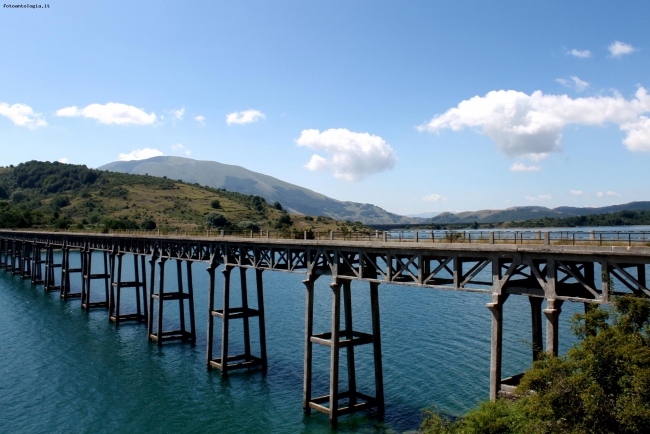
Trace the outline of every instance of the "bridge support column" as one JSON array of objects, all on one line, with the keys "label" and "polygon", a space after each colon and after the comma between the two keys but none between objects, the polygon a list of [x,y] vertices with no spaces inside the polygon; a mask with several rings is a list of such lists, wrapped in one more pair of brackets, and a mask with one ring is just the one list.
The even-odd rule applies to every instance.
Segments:
[{"label": "bridge support column", "polygon": [[[84,255],[83,268],[84,268],[81,301],[81,305],[82,309],[88,310],[92,308],[107,308],[109,303],[109,279],[111,275],[110,271],[112,266],[109,267],[109,252],[105,251],[98,252],[103,256],[103,272],[97,273],[92,273],[92,265],[93,249],[88,249],[82,253]],[[95,302],[91,301],[91,282],[98,279],[104,279],[104,300]],[[146,304],[146,296],[144,299]]]},{"label": "bridge support column", "polygon": [[[162,346],[163,342],[177,340],[194,344],[196,340],[195,321],[193,299],[193,286],[192,282],[191,261],[186,261],[187,267],[187,292],[184,292],[182,270],[182,259],[176,259],[177,271],[177,290],[172,292],[165,292],[164,285],[164,271],[166,258],[162,257],[158,259],[159,271],[159,286],[158,293],[151,292],[151,313],[148,318],[149,339],[157,342],[158,346]],[[176,330],[163,330],[163,315],[164,311],[163,307],[165,301],[178,301],[180,328]],[[190,324],[189,330],[187,330],[185,322],[185,300],[188,301]],[[158,304],[157,315],[157,329],[153,331],[154,311],[154,307],[156,300]]]},{"label": "bridge support column", "polygon": [[22,242],[14,239],[12,248],[11,269],[12,274],[16,275],[19,274],[22,267]]},{"label": "bridge support column", "polygon": [[27,241],[23,241],[21,251],[20,272],[20,276],[22,280],[31,279],[32,270],[32,266],[33,244]]},{"label": "bridge support column", "polygon": [[488,309],[492,312],[491,360],[490,369],[490,400],[495,401],[501,386],[502,349],[502,329],[503,317],[502,315],[503,305],[509,295],[492,294],[493,301],[487,304]]},{"label": "bridge support column", "polygon": [[33,246],[32,258],[32,262],[31,269],[32,267],[31,280],[31,284],[39,284],[44,283],[43,270],[42,264],[44,263],[42,255],[42,245],[34,241]]},{"label": "bridge support column", "polygon": [[644,264],[640,264],[642,265],[637,265],[637,280],[643,287],[647,288],[646,273],[646,265]]},{"label": "bridge support column", "polygon": [[532,344],[532,358],[533,362],[537,361],[541,352],[544,350],[543,344],[542,327],[542,308],[543,298],[535,297],[529,297],[529,301],[531,306],[531,312]]},{"label": "bridge support column", "polygon": [[0,237],[0,267],[4,269],[4,265],[6,262],[7,252],[8,250],[7,245],[8,243],[8,239]]},{"label": "bridge support column", "polygon": [[2,250],[3,254],[2,267],[5,271],[9,271],[9,268],[11,264],[11,240],[7,238],[5,238],[3,243]]},{"label": "bridge support column", "polygon": [[81,298],[81,292],[71,292],[71,274],[78,273],[82,274],[82,267],[77,267],[73,268],[70,264],[70,251],[73,250],[66,246],[62,250],[61,276],[60,297],[61,299],[66,300],[70,298]]},{"label": "bridge support column", "polygon": [[[113,255],[111,267],[112,281],[111,281],[108,307],[109,311],[109,321],[114,322],[117,327],[122,321],[129,321],[146,322],[148,314],[147,303],[146,276],[145,257],[140,255],[133,254],[133,259],[134,281],[122,281],[123,263],[124,252],[119,252]],[[121,297],[123,288],[134,288],[136,305],[136,312],[127,314],[121,313]]]},{"label": "bridge support column", "polygon": [[[263,372],[267,371],[267,366],[263,291],[262,270],[255,268],[258,305],[258,309],[250,308],[248,302],[246,272],[246,268],[240,267],[240,275],[242,306],[235,308],[230,307],[230,275],[232,267],[226,266],[223,271],[224,277],[224,284],[222,309],[214,310],[214,270],[213,268],[210,277],[208,349],[207,360],[209,369],[214,367],[220,370],[225,376],[230,370],[260,366]],[[244,354],[229,356],[229,321],[235,319],[243,319]],[[260,357],[253,356],[251,352],[250,335],[250,324],[248,320],[252,317],[258,317],[259,321],[260,349]],[[217,358],[212,357],[214,317],[221,318],[222,322],[221,357]]]},{"label": "bridge support column", "polygon": [[61,289],[61,285],[56,285],[55,272],[56,269],[61,267],[63,265],[60,263],[55,263],[54,254],[55,247],[51,245],[47,245],[46,248],[45,275],[44,291],[56,291]]},{"label": "bridge support column", "polygon": [[546,330],[547,328],[546,345],[546,352],[557,357],[559,348],[558,347],[559,340],[558,332],[559,316],[561,312],[562,300],[554,299],[547,299],[547,308],[543,311],[547,319],[547,323]]},{"label": "bridge support column", "polygon": [[[331,426],[337,426],[339,416],[376,407],[379,419],[383,419],[384,411],[383,378],[381,359],[381,349],[379,320],[378,283],[370,283],[371,312],[373,332],[369,334],[353,330],[351,294],[351,284],[349,280],[342,283],[336,281],[330,285],[332,292],[332,319],[331,332],[313,335],[314,280],[307,279],[305,283],[307,290],[305,353],[305,369],[303,403],[303,409],[308,415],[312,409],[328,414]],[[360,393],[356,387],[356,377],[354,355],[354,346],[373,343],[375,370],[375,397]],[[312,374],[313,342],[330,347],[330,388],[329,395],[313,398],[311,388]],[[340,348],[346,348],[348,380],[348,390],[343,392],[339,391]],[[343,289],[343,299],[345,319],[345,328],[341,331],[341,289]],[[340,407],[340,400],[347,400],[347,406]]]}]

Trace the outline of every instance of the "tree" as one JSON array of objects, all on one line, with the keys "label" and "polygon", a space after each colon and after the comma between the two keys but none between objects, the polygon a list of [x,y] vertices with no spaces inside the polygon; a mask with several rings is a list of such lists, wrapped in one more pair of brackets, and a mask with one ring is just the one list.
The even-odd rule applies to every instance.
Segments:
[{"label": "tree", "polygon": [[544,355],[523,377],[516,391],[519,400],[500,400],[494,403],[484,403],[460,419],[452,421],[434,412],[429,412],[421,428],[423,432],[507,433],[650,433],[650,299],[626,296],[617,300],[614,309],[594,308],[571,319],[574,332],[581,340],[563,357]]},{"label": "tree", "polygon": [[221,208],[220,201],[215,199],[211,201],[210,205],[213,209],[217,209]]},{"label": "tree", "polygon": [[157,228],[156,222],[150,219],[147,219],[140,224],[140,228],[144,230],[149,230],[147,231],[153,230]]},{"label": "tree", "polygon": [[292,220],[288,214],[282,214],[279,218],[275,226],[276,228],[280,228],[289,226],[292,224]]},{"label": "tree", "polygon": [[207,224],[216,227],[220,227],[227,226],[229,222],[228,221],[223,215],[215,213],[212,213],[208,215],[207,220]]},{"label": "tree", "polygon": [[278,210],[283,211],[283,208],[280,202],[276,201],[275,201],[273,205],[274,208]]}]

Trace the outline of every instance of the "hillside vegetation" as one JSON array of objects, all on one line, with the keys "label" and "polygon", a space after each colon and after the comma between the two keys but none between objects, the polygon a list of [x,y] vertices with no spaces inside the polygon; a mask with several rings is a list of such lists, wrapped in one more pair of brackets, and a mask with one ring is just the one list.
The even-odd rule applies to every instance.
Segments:
[{"label": "hillside vegetation", "polygon": [[557,221],[563,219],[585,217],[593,215],[599,215],[619,213],[625,211],[650,211],[650,201],[641,201],[602,207],[572,207],[564,206],[551,209],[540,206],[523,206],[513,207],[502,210],[485,210],[454,213],[444,212],[430,219],[428,223],[439,224],[471,224],[475,222],[482,224],[502,224],[506,222],[516,222],[529,221],[540,222]]},{"label": "hillside vegetation", "polygon": [[534,363],[532,368],[525,373],[516,391],[516,399],[500,399],[495,402],[484,402],[461,418],[454,420],[429,410],[420,429],[422,433],[504,434],[581,433],[607,434],[611,433],[638,434],[650,432],[650,300],[626,296],[617,300],[613,309],[599,307],[590,309],[584,314],[576,314],[572,321],[573,331],[581,340],[565,356],[557,357],[546,355]]},{"label": "hillside vegetation", "polygon": [[280,203],[269,204],[261,196],[249,195],[176,181],[162,177],[116,173],[90,169],[85,166],[59,163],[32,161],[15,166],[0,168],[0,228],[84,229],[123,229],[204,230],[209,228],[230,231],[271,230],[298,231],[358,230],[364,226],[348,222],[338,222],[330,218],[288,214]]},{"label": "hillside vegetation", "polygon": [[115,172],[135,174],[147,174],[160,177],[165,176],[191,183],[197,183],[215,188],[221,188],[249,195],[255,195],[265,198],[268,203],[279,201],[291,212],[312,215],[320,215],[339,220],[361,221],[365,224],[406,224],[424,222],[424,220],[397,215],[371,204],[337,200],[316,192],[261,173],[255,172],[239,166],[223,164],[215,161],[204,161],[172,156],[160,156],[138,161],[116,161],[100,167],[99,169]]}]

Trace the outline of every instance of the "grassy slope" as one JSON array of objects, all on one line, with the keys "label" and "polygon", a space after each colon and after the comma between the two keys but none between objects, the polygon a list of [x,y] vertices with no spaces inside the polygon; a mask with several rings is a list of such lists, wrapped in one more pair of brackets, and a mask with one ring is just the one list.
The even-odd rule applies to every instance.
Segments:
[{"label": "grassy slope", "polygon": [[[22,188],[17,181],[14,168],[0,168],[0,184],[9,194],[8,200],[0,200],[0,204],[13,212],[29,210],[35,215],[36,226],[49,227],[58,216],[72,220],[71,225],[82,224],[86,227],[100,227],[109,218],[118,219],[123,218],[140,223],[151,218],[160,228],[193,230],[207,228],[207,216],[212,213],[221,214],[234,224],[244,221],[254,222],[263,230],[272,230],[283,213],[264,202],[257,208],[252,201],[253,197],[182,182],[142,175],[132,175],[99,171],[99,177],[94,183],[53,193],[42,188]],[[292,215],[291,229],[321,231],[336,230],[342,224],[331,219]],[[53,204],[63,196],[69,201],[69,205],[57,207]],[[31,167],[58,167],[48,163],[30,162]],[[21,192],[27,197],[17,202],[12,198]],[[210,203],[216,199],[220,202],[220,209],[213,209]]]},{"label": "grassy slope", "polygon": [[201,161],[181,157],[161,156],[139,161],[118,161],[104,165],[100,169],[123,173],[140,174],[148,174],[161,177],[165,175],[172,179],[177,179],[192,183],[197,182],[203,185],[262,196],[270,203],[278,200],[286,207],[300,213],[329,216],[335,219],[361,221],[368,223],[400,223],[405,224],[423,222],[423,220],[396,215],[370,204],[339,201],[302,187],[288,183],[278,179],[237,166],[208,161]]}]

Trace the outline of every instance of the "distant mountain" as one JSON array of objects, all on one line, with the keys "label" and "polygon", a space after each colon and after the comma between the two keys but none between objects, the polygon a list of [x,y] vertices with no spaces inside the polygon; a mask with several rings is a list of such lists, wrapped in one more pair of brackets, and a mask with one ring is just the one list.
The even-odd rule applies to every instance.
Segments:
[{"label": "distant mountain", "polygon": [[129,161],[118,161],[107,164],[97,169],[132,174],[145,174],[209,186],[250,195],[259,195],[270,203],[277,201],[285,208],[292,212],[318,216],[325,216],[340,220],[360,221],[366,224],[404,224],[421,223],[425,220],[397,215],[371,204],[342,201],[337,200],[305,188],[238,166],[224,164],[212,161],[203,161],[171,156],[161,156],[143,160]]},{"label": "distant mountain", "polygon": [[474,222],[483,223],[491,223],[520,221],[532,219],[538,219],[547,217],[552,218],[562,218],[595,214],[603,214],[619,212],[625,210],[634,210],[639,211],[646,210],[650,210],[650,201],[645,201],[602,207],[586,207],[584,208],[563,206],[551,209],[546,207],[536,206],[510,207],[504,210],[484,210],[455,213],[446,212],[438,215],[428,220],[428,223],[446,224],[453,223],[470,223]]},{"label": "distant mountain", "polygon": [[424,212],[426,213],[412,214],[407,214],[406,217],[423,218],[429,218],[434,217],[442,213],[440,212]]}]

